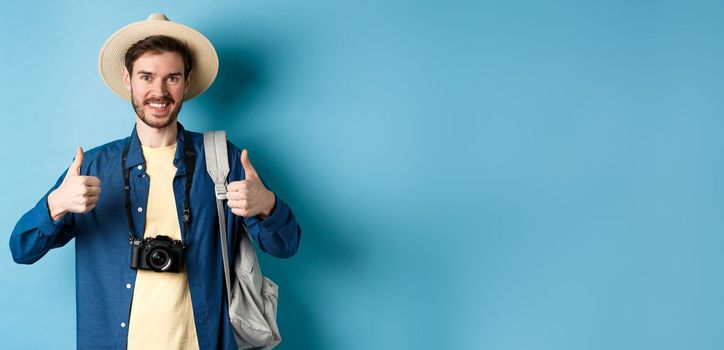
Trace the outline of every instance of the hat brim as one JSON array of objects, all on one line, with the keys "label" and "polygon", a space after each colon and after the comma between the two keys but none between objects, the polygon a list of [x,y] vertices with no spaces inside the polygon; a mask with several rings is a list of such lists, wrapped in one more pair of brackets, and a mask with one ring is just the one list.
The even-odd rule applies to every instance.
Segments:
[{"label": "hat brim", "polygon": [[125,63],[125,54],[130,47],[140,40],[153,35],[166,35],[186,43],[190,50],[194,61],[193,71],[190,75],[190,86],[183,99],[188,100],[202,93],[213,83],[218,71],[218,57],[214,48],[208,39],[194,29],[178,23],[165,20],[153,20],[149,19],[130,24],[116,31],[105,43],[100,50],[98,63],[101,76],[105,84],[120,97],[130,101],[131,93],[126,89],[123,79],[123,71]]}]

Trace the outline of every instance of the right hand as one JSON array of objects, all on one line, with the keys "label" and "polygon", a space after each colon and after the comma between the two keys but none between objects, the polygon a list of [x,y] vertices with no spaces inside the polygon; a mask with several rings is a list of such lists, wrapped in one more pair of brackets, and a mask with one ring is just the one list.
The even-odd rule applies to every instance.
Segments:
[{"label": "right hand", "polygon": [[54,221],[58,220],[64,216],[67,212],[80,213],[86,213],[92,210],[98,201],[101,190],[100,186],[101,182],[97,177],[91,176],[81,176],[80,171],[83,160],[83,149],[78,146],[75,159],[68,170],[64,179],[59,187],[48,196],[48,206],[50,215]]}]

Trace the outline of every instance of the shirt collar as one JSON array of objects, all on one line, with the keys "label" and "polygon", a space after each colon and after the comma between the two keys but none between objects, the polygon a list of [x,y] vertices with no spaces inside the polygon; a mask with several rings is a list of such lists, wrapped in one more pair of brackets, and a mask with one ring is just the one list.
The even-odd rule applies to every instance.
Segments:
[{"label": "shirt collar", "polygon": [[[128,154],[125,165],[126,169],[134,167],[145,163],[145,159],[143,156],[140,140],[137,134],[136,124],[135,123],[130,138],[130,144]],[[176,149],[173,163],[177,168],[184,167],[183,157],[185,146],[185,130],[181,123],[177,122],[177,130]],[[186,169],[178,169],[182,171]]]}]

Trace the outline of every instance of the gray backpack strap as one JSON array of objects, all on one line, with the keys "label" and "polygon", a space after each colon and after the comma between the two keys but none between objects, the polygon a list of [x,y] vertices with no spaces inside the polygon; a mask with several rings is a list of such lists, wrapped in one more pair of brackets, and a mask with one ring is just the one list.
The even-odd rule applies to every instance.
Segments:
[{"label": "gray backpack strap", "polygon": [[204,147],[207,170],[211,178],[215,185],[216,200],[218,215],[222,256],[227,293],[227,299],[228,305],[231,305],[231,286],[226,227],[226,223],[224,211],[223,202],[226,198],[226,187],[227,177],[229,173],[229,166],[226,142],[226,132],[222,130],[217,131],[204,132]]},{"label": "gray backpack strap", "polygon": [[215,185],[216,195],[217,199],[223,200],[226,199],[226,182],[229,171],[229,163],[226,144],[226,132],[222,129],[217,131],[204,132],[204,143],[207,166],[207,170]]}]

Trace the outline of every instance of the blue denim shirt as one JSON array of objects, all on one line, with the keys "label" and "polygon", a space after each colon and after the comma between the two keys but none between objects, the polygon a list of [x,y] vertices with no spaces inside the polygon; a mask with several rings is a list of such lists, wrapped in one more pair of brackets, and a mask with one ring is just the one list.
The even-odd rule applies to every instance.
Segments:
[{"label": "blue denim shirt", "polygon": [[[16,263],[31,264],[43,257],[50,249],[61,247],[75,237],[76,257],[77,343],[80,349],[126,349],[129,317],[137,270],[129,268],[131,248],[128,239],[128,227],[124,204],[125,199],[121,157],[126,138],[114,141],[85,152],[80,175],[97,176],[101,182],[101,193],[95,208],[86,214],[69,213],[56,222],[51,219],[47,205],[47,196],[61,184],[65,174],[64,172],[50,191],[29,211],[21,217],[10,237],[10,247]],[[202,134],[190,132],[189,136],[197,155],[190,195],[191,218],[188,232],[185,237],[185,260],[199,346],[203,349],[236,349],[228,316],[220,248],[218,220],[213,183],[206,170]],[[288,206],[277,196],[272,214],[264,220],[255,217],[245,218],[234,215],[225,204],[230,255],[243,232],[242,219],[259,249],[276,257],[286,258],[295,254],[299,244],[301,230]],[[149,192],[149,178],[145,173],[144,159],[139,139],[134,126],[126,167],[131,168],[130,179],[132,211],[135,233],[144,233],[147,200]],[[173,164],[178,168],[173,183],[179,225],[183,228],[182,213],[185,196],[186,171],[183,159],[184,139],[184,127],[178,124],[177,148]],[[244,171],[240,161],[240,149],[227,142],[230,165],[229,182],[244,180]],[[174,320],[159,320],[159,322],[174,322]]]}]

